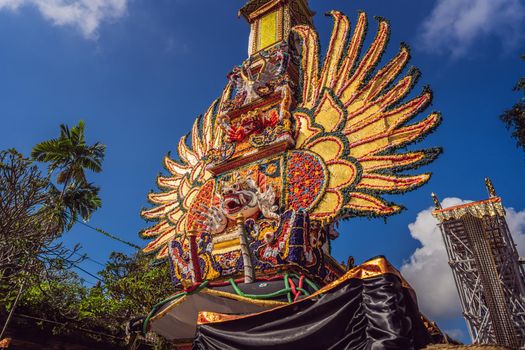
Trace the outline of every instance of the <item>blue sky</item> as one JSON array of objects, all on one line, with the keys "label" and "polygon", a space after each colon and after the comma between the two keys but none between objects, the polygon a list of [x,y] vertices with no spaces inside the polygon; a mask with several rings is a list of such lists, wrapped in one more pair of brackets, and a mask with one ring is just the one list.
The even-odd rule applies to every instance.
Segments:
[{"label": "blue sky", "polygon": [[[80,118],[87,122],[87,137],[90,142],[100,141],[108,146],[103,172],[90,178],[102,187],[103,208],[94,215],[90,223],[137,244],[145,245],[136,233],[147,225],[138,214],[141,208],[147,206],[146,193],[155,187],[155,177],[162,169],[162,158],[170,150],[174,151],[179,138],[189,130],[193,121],[221,92],[229,70],[247,56],[248,25],[235,15],[244,1],[134,0],[0,0],[0,149],[14,147],[27,155],[37,142],[57,136],[60,123],[75,124]],[[525,52],[525,8],[521,0],[444,0],[430,1],[400,0],[393,2],[377,0],[311,0],[310,5],[317,14],[315,21],[324,48],[331,30],[331,20],[321,14],[333,9],[341,10],[354,22],[358,9],[369,13],[369,40],[377,29],[373,16],[387,17],[391,22],[392,34],[385,60],[393,56],[403,41],[412,48],[412,64],[423,72],[414,93],[429,84],[434,92],[433,105],[428,109],[441,111],[444,121],[438,130],[414,148],[442,146],[445,152],[437,161],[421,170],[435,173],[430,182],[419,190],[389,199],[406,205],[407,211],[387,220],[354,219],[340,226],[341,236],[334,244],[334,255],[341,261],[354,254],[357,262],[382,254],[407,273],[429,295],[425,303],[432,303],[433,294],[419,278],[423,273],[450,274],[441,261],[440,269],[433,270],[429,261],[441,257],[434,253],[441,241],[424,239],[414,223],[418,214],[431,206],[430,192],[435,191],[441,198],[452,197],[475,200],[487,197],[482,178],[491,177],[506,206],[514,209],[513,223],[518,239],[525,229],[525,203],[523,181],[525,170],[525,154],[518,149],[497,116],[520,98],[512,89],[518,77],[524,76],[525,62],[518,58]],[[131,248],[79,226],[63,237],[67,245],[81,243],[83,250],[93,259],[104,261],[112,250],[131,252]],[[466,332],[456,305],[443,312],[421,305],[441,326],[467,341]],[[455,303],[453,292],[439,297],[444,308]],[[86,260],[82,267],[95,273],[100,266]]]}]

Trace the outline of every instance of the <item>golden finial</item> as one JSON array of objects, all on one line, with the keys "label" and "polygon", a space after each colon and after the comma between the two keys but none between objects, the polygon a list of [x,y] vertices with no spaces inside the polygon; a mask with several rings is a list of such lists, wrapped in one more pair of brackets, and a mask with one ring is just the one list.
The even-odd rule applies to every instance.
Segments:
[{"label": "golden finial", "polygon": [[485,184],[487,188],[489,196],[492,197],[496,197],[497,195],[494,187],[492,182],[490,178],[486,177],[488,178],[485,178]]},{"label": "golden finial", "polygon": [[432,192],[431,194],[434,204],[436,210],[441,210],[442,208],[442,207],[438,198],[436,194]]},{"label": "golden finial", "polygon": [[346,265],[348,269],[349,270],[355,267],[355,260],[353,256],[349,256],[347,260],[347,264]]}]

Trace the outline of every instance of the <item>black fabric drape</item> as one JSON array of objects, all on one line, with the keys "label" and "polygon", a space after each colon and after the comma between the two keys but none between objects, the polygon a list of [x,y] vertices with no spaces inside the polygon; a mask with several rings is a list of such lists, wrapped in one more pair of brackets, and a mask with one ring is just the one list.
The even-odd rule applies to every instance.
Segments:
[{"label": "black fabric drape", "polygon": [[269,349],[273,350],[288,349],[336,350],[343,349],[355,350],[368,349],[372,350],[389,349],[419,349],[430,343],[430,337],[420,318],[417,306],[411,297],[408,289],[402,287],[400,279],[392,274],[385,274],[378,277],[366,279],[349,279],[317,299],[308,299],[269,311],[247,317],[222,322],[199,325],[192,349],[197,350]]}]

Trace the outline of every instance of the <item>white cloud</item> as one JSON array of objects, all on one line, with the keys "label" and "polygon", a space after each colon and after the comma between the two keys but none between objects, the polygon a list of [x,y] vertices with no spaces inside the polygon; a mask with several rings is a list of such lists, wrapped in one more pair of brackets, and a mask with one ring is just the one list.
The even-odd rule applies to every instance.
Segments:
[{"label": "white cloud", "polygon": [[525,210],[517,212],[514,208],[506,208],[506,217],[508,225],[513,237],[514,241],[517,245],[517,249],[520,256],[525,256]]},{"label": "white cloud", "polygon": [[465,333],[460,329],[446,329],[444,332],[451,337],[456,340],[463,340],[465,337]]},{"label": "white cloud", "polygon": [[[431,216],[432,207],[418,213],[416,221],[408,226],[412,237],[421,242],[421,248],[416,249],[408,261],[401,268],[401,272],[416,291],[420,308],[422,312],[432,319],[441,319],[460,316],[461,312],[459,298],[448,261],[447,255],[440,231],[437,225],[437,220]],[[521,256],[525,255],[525,210],[518,212],[512,208],[506,208],[506,219]],[[443,207],[453,206],[470,202],[457,198],[445,198],[442,203]]]},{"label": "white cloud", "polygon": [[38,9],[44,18],[50,21],[53,25],[74,27],[81,31],[85,38],[94,39],[98,36],[98,28],[102,22],[116,19],[123,16],[126,12],[128,0],[0,0],[0,10],[8,10],[15,11],[25,6],[32,6]]},{"label": "white cloud", "polygon": [[480,38],[496,36],[506,50],[511,49],[523,39],[523,24],[525,17],[525,6],[521,0],[438,0],[430,16],[423,22],[421,36],[423,47],[427,50],[433,52],[450,53],[457,58],[475,49],[474,44]]}]

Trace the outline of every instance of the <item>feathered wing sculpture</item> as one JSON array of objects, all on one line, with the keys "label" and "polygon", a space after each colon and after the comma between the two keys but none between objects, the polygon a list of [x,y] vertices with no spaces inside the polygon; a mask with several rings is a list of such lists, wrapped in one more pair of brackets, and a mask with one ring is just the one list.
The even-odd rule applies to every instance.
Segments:
[{"label": "feathered wing sculpture", "polygon": [[[195,206],[200,205],[210,205],[212,199],[209,195],[212,191],[214,184],[211,173],[206,169],[207,157],[210,151],[219,148],[223,132],[221,128],[216,127],[217,107],[220,101],[215,101],[204,115],[195,120],[191,133],[191,147],[187,145],[187,136],[182,137],[178,145],[178,154],[180,161],[172,160],[169,155],[165,157],[164,164],[170,176],[165,177],[161,176],[157,178],[158,187],[167,191],[159,193],[149,193],[148,200],[156,206],[151,209],[142,211],[141,215],[147,220],[158,221],[157,224],[141,232],[142,238],[154,238],[143,250],[146,254],[157,252],[156,259],[162,259],[167,257],[169,243],[176,234],[186,234],[188,230],[196,228],[199,212]],[[227,87],[224,92],[222,100],[228,97],[231,89]]]},{"label": "feathered wing sculpture", "polygon": [[[430,174],[403,176],[396,174],[401,170],[414,167],[433,160],[439,153],[438,149],[401,153],[393,153],[399,148],[417,140],[435,128],[440,123],[440,115],[434,112],[421,121],[413,124],[406,123],[428,105],[432,98],[431,91],[424,90],[421,95],[403,103],[399,102],[411,89],[417,77],[417,71],[413,70],[396,82],[397,77],[409,59],[409,50],[403,44],[398,54],[383,67],[374,73],[374,69],[383,54],[389,35],[389,23],[379,18],[379,29],[374,41],[359,61],[359,53],[364,39],[367,23],[366,15],[361,13],[352,37],[348,40],[350,28],[348,17],[334,10],[331,14],[335,22],[328,50],[321,69],[319,63],[319,48],[317,34],[310,26],[298,26],[294,30],[303,41],[301,60],[302,86],[300,106],[292,113],[296,126],[296,149],[308,152],[315,156],[329,178],[323,196],[311,202],[311,217],[325,221],[355,215],[385,216],[399,212],[402,207],[382,200],[380,194],[405,192],[420,186],[429,180]],[[308,203],[302,203],[302,207],[308,207]]]},{"label": "feathered wing sculpture", "polygon": [[[389,34],[389,24],[380,18],[378,33],[365,54],[359,59],[367,25],[366,15],[361,12],[351,39],[349,19],[335,10],[331,14],[335,22],[329,46],[321,69],[317,34],[312,27],[300,26],[293,28],[302,41],[300,95],[298,107],[291,113],[295,123],[296,148],[288,153],[285,195],[287,209],[306,209],[313,219],[328,222],[348,216],[387,216],[398,212],[403,208],[381,199],[381,194],[405,192],[420,186],[429,180],[430,174],[410,176],[398,175],[400,171],[430,162],[439,154],[440,149],[395,153],[397,149],[417,140],[433,130],[440,123],[440,115],[434,112],[421,121],[411,124],[407,123],[429,104],[432,98],[431,91],[425,90],[418,96],[404,103],[400,102],[410,91],[418,77],[418,70],[410,70],[405,76],[397,79],[409,59],[409,49],[402,45],[398,54],[379,70],[375,70],[385,49]],[[211,174],[206,168],[210,151],[220,149],[224,131],[217,125],[217,111],[231,95],[232,87],[231,81],[224,91],[221,99],[214,102],[205,115],[195,121],[191,134],[191,146],[187,145],[186,136],[179,141],[178,150],[180,161],[174,161],[167,155],[165,165],[171,176],[158,178],[158,186],[166,192],[149,194],[149,199],[156,207],[142,212],[142,216],[158,223],[142,232],[143,237],[153,239],[143,251],[147,253],[157,252],[157,258],[162,259],[168,255],[168,244],[176,234],[183,236],[198,225],[198,207],[211,205],[214,182]]]}]

